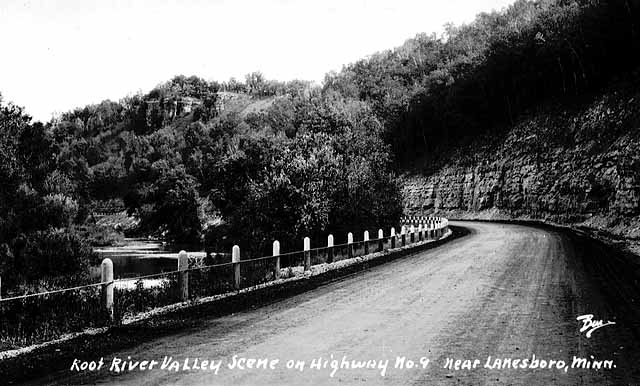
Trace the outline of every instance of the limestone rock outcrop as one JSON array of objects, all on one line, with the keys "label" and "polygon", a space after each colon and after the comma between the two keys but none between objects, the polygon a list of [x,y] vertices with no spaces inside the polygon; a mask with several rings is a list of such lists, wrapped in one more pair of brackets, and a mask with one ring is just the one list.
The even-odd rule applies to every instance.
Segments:
[{"label": "limestone rock outcrop", "polygon": [[405,215],[419,215],[453,213],[453,217],[494,217],[547,219],[559,222],[582,223],[596,217],[612,224],[627,219],[639,218],[640,212],[640,94],[622,95],[614,93],[603,97],[591,104],[571,111],[550,111],[534,113],[509,130],[502,138],[457,149],[432,173],[412,173],[404,176]]}]

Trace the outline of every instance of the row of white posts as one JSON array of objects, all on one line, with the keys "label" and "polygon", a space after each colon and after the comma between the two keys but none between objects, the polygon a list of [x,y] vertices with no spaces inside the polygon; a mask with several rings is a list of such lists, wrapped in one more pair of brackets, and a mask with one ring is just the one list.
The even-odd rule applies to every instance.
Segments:
[{"label": "row of white posts", "polygon": [[[448,220],[439,218],[424,224],[406,226],[402,226],[400,236],[400,246],[403,247],[409,243],[431,239],[438,239],[444,235],[448,226]],[[112,321],[114,313],[114,283],[113,264],[110,258],[105,258],[101,263],[102,298],[103,304]],[[179,251],[178,260],[178,287],[181,301],[187,301],[189,292],[188,257],[187,251]],[[240,248],[237,244],[232,247],[232,261],[234,272],[234,288],[238,291],[241,287]],[[304,270],[308,271],[311,267],[311,256],[310,237],[305,237],[303,241]],[[280,279],[280,243],[276,239],[273,243],[272,254],[275,258],[275,279]],[[327,263],[332,263],[334,256],[334,237],[330,234],[327,239]],[[348,259],[354,257],[353,235],[350,231],[347,236]],[[384,246],[384,230],[378,229],[378,246],[377,251],[382,251]],[[369,254],[369,231],[364,231],[364,254]],[[391,249],[396,248],[396,236],[395,228],[391,228]],[[409,234],[409,240],[406,239]]]}]

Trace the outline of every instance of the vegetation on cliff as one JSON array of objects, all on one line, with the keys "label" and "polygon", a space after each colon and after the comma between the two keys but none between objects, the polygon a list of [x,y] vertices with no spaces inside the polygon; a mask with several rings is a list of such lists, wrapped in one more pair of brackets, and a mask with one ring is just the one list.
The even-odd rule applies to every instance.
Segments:
[{"label": "vegetation on cliff", "polygon": [[513,124],[520,114],[552,98],[561,103],[583,97],[599,90],[615,76],[632,70],[638,66],[640,49],[640,2],[631,0],[519,0],[503,11],[479,14],[474,22],[458,27],[449,24],[443,36],[421,34],[395,49],[378,53],[345,67],[341,72],[327,75],[324,87],[367,101],[385,125],[386,138],[392,145],[402,165],[420,168],[429,160],[443,153],[444,148],[458,144],[466,138],[476,138],[485,134],[492,135]]}]

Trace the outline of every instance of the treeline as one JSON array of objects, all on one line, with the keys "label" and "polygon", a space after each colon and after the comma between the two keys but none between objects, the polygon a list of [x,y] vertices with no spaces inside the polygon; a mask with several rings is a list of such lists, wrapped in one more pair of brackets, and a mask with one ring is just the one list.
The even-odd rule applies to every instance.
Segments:
[{"label": "treeline", "polygon": [[[40,123],[31,124],[31,118],[20,108],[12,104],[4,104],[0,95],[0,174],[0,274],[4,291],[23,283],[39,281],[43,276],[56,277],[65,276],[65,281],[84,279],[91,255],[91,250],[84,237],[74,229],[80,210],[79,201],[75,197],[76,184],[72,177],[60,170],[56,160],[59,149],[49,129]],[[58,281],[54,280],[48,283],[54,287]]]},{"label": "treeline", "polygon": [[219,83],[219,89],[223,91],[242,93],[257,96],[273,96],[296,95],[312,86],[312,82],[301,80],[284,81],[272,80],[267,80],[261,72],[258,71],[246,74],[244,83],[233,78],[226,82]]},{"label": "treeline", "polygon": [[385,139],[392,144],[398,159],[406,166],[453,143],[511,124],[523,112],[547,100],[571,101],[598,89],[613,77],[637,69],[640,50],[640,3],[636,0],[549,0],[535,1],[519,0],[503,11],[479,14],[473,23],[459,27],[448,25],[444,36],[420,35],[394,50],[379,53],[345,67],[341,72],[327,75],[324,87],[368,102],[385,125]]},{"label": "treeline", "polygon": [[[233,244],[239,244],[248,257],[270,253],[272,240],[281,240],[284,250],[299,250],[304,236],[324,242],[329,231],[338,235],[359,229],[395,226],[401,214],[400,188],[393,172],[389,146],[382,141],[383,126],[366,103],[348,98],[331,91],[324,92],[307,82],[285,82],[266,108],[241,116],[233,111],[220,114],[215,109],[217,93],[226,87],[194,77],[179,76],[145,94],[76,109],[46,124],[34,123],[19,107],[1,102],[0,181],[0,270],[4,291],[19,286],[53,287],[61,279],[66,283],[87,280],[87,266],[93,263],[90,240],[106,238],[99,232],[113,232],[113,229],[94,229],[91,215],[94,208],[121,203],[130,215],[138,219],[134,234],[160,236],[171,242],[204,244],[206,248],[215,251],[228,251]],[[244,86],[263,98],[268,81],[252,76]],[[181,103],[191,108],[179,111]]]},{"label": "treeline", "polygon": [[254,254],[266,253],[275,239],[281,240],[290,250],[299,249],[303,237],[325,238],[328,232],[346,233],[350,229],[395,224],[401,213],[401,199],[398,184],[391,172],[388,148],[381,140],[382,126],[365,104],[317,93],[309,98],[290,97],[279,100],[271,107],[257,114],[251,114],[244,119],[231,115],[210,123],[194,122],[181,132],[169,127],[146,137],[131,137],[126,146],[124,164],[129,190],[124,198],[126,206],[142,220],[141,224],[151,230],[161,229],[170,238],[177,241],[197,241],[200,235],[213,250],[228,250],[234,242]]}]

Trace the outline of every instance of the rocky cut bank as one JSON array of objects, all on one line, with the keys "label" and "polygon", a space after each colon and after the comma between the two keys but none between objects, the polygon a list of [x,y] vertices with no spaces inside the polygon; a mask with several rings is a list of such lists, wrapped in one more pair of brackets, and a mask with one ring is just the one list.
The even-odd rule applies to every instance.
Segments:
[{"label": "rocky cut bank", "polygon": [[636,71],[629,79],[619,79],[604,93],[572,101],[570,107],[565,103],[548,104],[529,113],[505,130],[473,140],[470,144],[456,147],[449,155],[426,171],[409,173],[404,176],[404,214],[422,215],[437,213],[453,218],[506,219],[538,219],[564,223],[578,224],[594,228],[605,228],[625,238],[640,238],[640,90],[640,72]]}]

